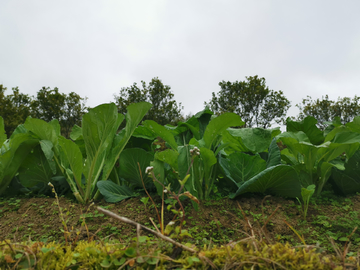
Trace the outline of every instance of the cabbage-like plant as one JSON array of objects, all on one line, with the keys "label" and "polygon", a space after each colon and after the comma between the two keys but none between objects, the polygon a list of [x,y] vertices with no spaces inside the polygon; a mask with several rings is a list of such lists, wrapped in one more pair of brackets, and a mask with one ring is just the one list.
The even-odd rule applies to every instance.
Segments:
[{"label": "cabbage-like plant", "polygon": [[83,140],[85,155],[82,153],[81,145],[75,143],[74,141],[59,137],[60,155],[60,165],[64,170],[71,188],[77,200],[83,203],[88,203],[91,199],[96,198],[99,194],[97,187],[97,182],[101,180],[108,180],[116,162],[136,127],[140,122],[152,105],[146,102],[128,105],[126,117],[126,127],[119,133],[117,132],[121,123],[124,119],[124,115],[118,113],[115,103],[107,104],[103,104],[96,107],[83,116],[81,128],[77,127],[76,130],[77,136],[82,136]]},{"label": "cabbage-like plant", "polygon": [[39,144],[39,139],[35,137],[28,133],[20,133],[14,134],[7,140],[4,128],[4,122],[2,117],[0,117],[0,195],[4,192],[17,172],[22,163],[36,145]]},{"label": "cabbage-like plant", "polygon": [[[208,199],[213,189],[215,180],[218,175],[218,170],[217,157],[220,152],[227,144],[222,144],[222,133],[228,128],[232,126],[240,126],[244,124],[240,117],[234,113],[225,113],[216,117],[212,117],[210,110],[206,109],[200,112],[185,122],[180,122],[177,127],[162,126],[151,120],[144,121],[143,126],[138,132],[137,137],[151,138],[151,134],[162,138],[167,144],[169,148],[161,152],[156,152],[152,164],[155,174],[159,181],[165,185],[172,184],[172,187],[178,185],[177,179],[183,179],[189,174],[191,174],[185,185],[185,189],[199,199]],[[170,166],[172,171],[176,173],[175,182],[168,181],[165,176],[164,169],[166,166]],[[195,147],[199,150],[199,154],[194,157],[191,153]],[[157,186],[160,195],[162,191],[162,187]]]},{"label": "cabbage-like plant", "polygon": [[360,134],[346,127],[338,127],[334,129],[325,136],[315,125],[317,121],[312,117],[306,117],[303,121],[299,122],[288,120],[288,131],[277,136],[277,139],[281,141],[287,147],[281,151],[283,161],[295,168],[298,173],[302,186],[305,187],[312,185],[316,186],[315,196],[319,196],[325,184],[328,180],[332,172],[333,167],[343,171],[345,161],[340,159],[341,154],[350,159],[358,149],[360,144]]}]

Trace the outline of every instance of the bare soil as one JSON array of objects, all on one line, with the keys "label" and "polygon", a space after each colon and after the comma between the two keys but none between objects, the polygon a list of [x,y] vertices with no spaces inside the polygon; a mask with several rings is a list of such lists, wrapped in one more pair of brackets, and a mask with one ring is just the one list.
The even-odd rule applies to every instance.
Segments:
[{"label": "bare soil", "polygon": [[[334,253],[334,248],[330,241],[330,237],[334,239],[337,247],[342,250],[348,242],[346,236],[351,241],[350,256],[359,250],[360,242],[360,230],[352,233],[360,223],[359,217],[360,205],[360,195],[349,197],[340,197],[328,194],[312,202],[309,207],[306,220],[304,220],[302,209],[297,201],[277,197],[252,195],[233,200],[226,198],[215,200],[202,201],[199,206],[199,211],[195,210],[189,201],[184,201],[186,223],[182,228],[188,230],[192,237],[187,237],[178,241],[194,243],[201,246],[208,243],[219,244],[224,244],[242,239],[254,234],[257,239],[273,243],[277,241],[284,242],[290,242],[293,246],[306,244],[322,246],[326,252]],[[64,231],[66,226],[72,232],[71,240],[102,239],[116,239],[125,242],[136,236],[136,228],[107,216],[96,210],[97,205],[101,207],[151,228],[155,229],[149,218],[158,224],[158,217],[150,200],[146,205],[140,201],[141,197],[133,198],[116,203],[107,203],[102,200],[89,207],[63,197],[59,198],[60,205],[65,222],[62,221],[56,199],[47,197],[36,198],[0,198],[0,242],[6,239],[17,242],[26,241],[30,239],[34,241],[65,241]],[[165,225],[174,219],[174,214],[165,208]],[[159,197],[153,196],[160,212],[161,201]],[[176,216],[175,220],[178,225],[180,219]],[[85,225],[82,217],[85,213]],[[299,238],[303,236],[304,242]]]}]

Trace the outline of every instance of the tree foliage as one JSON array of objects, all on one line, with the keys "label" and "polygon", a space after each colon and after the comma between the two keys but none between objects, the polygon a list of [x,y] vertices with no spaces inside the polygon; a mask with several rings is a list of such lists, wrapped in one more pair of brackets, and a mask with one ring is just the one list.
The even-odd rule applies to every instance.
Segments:
[{"label": "tree foliage", "polygon": [[81,120],[83,115],[87,109],[85,105],[86,98],[82,98],[77,94],[73,92],[67,95],[59,92],[58,88],[51,89],[44,87],[38,91],[35,98],[26,94],[20,93],[18,87],[12,88],[13,94],[5,95],[7,88],[0,84],[0,114],[3,118],[7,135],[9,137],[17,126],[24,123],[27,117],[30,116],[44,120],[48,122],[54,119],[58,119],[62,128],[61,133],[66,137],[68,137],[72,128],[75,124],[81,125]]},{"label": "tree foliage", "polygon": [[269,90],[266,84],[265,78],[259,78],[257,75],[252,77],[253,76],[246,77],[246,81],[227,82],[223,81],[218,84],[221,88],[216,97],[214,91],[212,94],[212,98],[209,103],[204,104],[208,105],[212,111],[218,115],[227,112],[233,112],[238,114],[245,123],[245,127],[260,127],[265,128],[270,127],[273,122],[280,124],[284,122],[285,120],[286,113],[290,106],[290,101],[284,96],[282,91]]},{"label": "tree foliage", "polygon": [[30,103],[31,105],[31,97],[25,94],[20,93],[18,87],[12,88],[13,93],[8,95],[4,95],[7,88],[0,84],[0,116],[2,116],[4,120],[5,130],[8,137],[12,134],[13,130],[20,124],[24,123],[26,118],[31,114]]},{"label": "tree foliage", "polygon": [[87,109],[85,103],[87,98],[83,98],[74,92],[72,92],[67,95],[63,93],[59,93],[59,89],[55,87],[52,91],[49,87],[44,87],[37,92],[37,96],[31,103],[31,116],[35,118],[41,119],[48,122],[54,119],[58,120],[62,129],[61,132],[65,137],[69,137],[72,127],[76,124],[81,126],[81,120]]},{"label": "tree foliage", "polygon": [[115,101],[118,108],[118,112],[125,114],[127,106],[133,103],[136,103],[144,101],[151,103],[153,106],[148,112],[145,116],[143,120],[153,120],[162,125],[171,124],[176,124],[181,118],[181,110],[182,108],[181,103],[177,104],[175,100],[173,100],[174,95],[171,91],[169,86],[164,84],[157,77],[152,79],[148,86],[145,81],[141,81],[141,89],[135,82],[132,86],[128,87],[121,88],[119,96],[115,95]]},{"label": "tree foliage", "polygon": [[352,99],[348,97],[339,98],[335,101],[329,99],[328,95],[324,96],[320,99],[312,100],[311,96],[308,96],[302,100],[303,101],[295,106],[299,108],[300,112],[298,116],[298,120],[302,120],[307,116],[313,116],[318,122],[317,124],[319,128],[323,129],[327,126],[326,122],[332,121],[335,117],[339,117],[342,124],[350,122],[354,119],[354,117],[360,114],[360,103],[359,105],[360,97],[356,96]]}]

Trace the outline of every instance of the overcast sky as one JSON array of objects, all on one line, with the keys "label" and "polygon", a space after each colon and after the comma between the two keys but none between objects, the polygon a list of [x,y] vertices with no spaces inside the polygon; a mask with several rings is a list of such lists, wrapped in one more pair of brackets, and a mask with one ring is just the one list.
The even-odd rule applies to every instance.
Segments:
[{"label": "overcast sky", "polygon": [[63,0],[59,1],[43,0],[0,0],[0,83],[9,89],[17,85],[22,93],[34,95],[44,86],[52,88],[57,87],[61,93],[77,92],[82,97],[88,97],[87,105],[92,107],[102,103],[113,102],[120,89],[142,81],[150,82],[156,76],[165,84],[170,86],[176,100],[184,106],[184,114],[195,113],[203,109],[205,101],[210,101],[213,92],[219,92],[219,81],[243,81],[247,75],[265,77],[269,89],[282,90],[292,106],[287,115],[297,115],[298,109],[294,106],[309,94],[314,100],[328,94],[333,101],[339,97],[360,95],[360,1],[309,0],[256,1],[166,0],[112,0]]}]

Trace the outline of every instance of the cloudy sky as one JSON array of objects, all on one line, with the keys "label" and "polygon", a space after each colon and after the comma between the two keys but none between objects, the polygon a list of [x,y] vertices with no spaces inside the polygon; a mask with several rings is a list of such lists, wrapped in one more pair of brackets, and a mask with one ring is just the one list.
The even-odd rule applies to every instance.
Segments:
[{"label": "cloudy sky", "polygon": [[143,80],[148,83],[156,76],[165,84],[170,86],[176,100],[184,106],[184,114],[195,113],[203,109],[204,101],[209,101],[213,92],[219,92],[219,81],[242,81],[247,76],[259,75],[266,78],[267,85],[273,90],[282,90],[293,106],[287,115],[297,115],[298,111],[294,106],[309,94],[314,100],[328,94],[333,101],[339,97],[360,95],[360,1],[308,0],[299,1],[285,0],[224,1],[200,0],[127,0],[64,0],[60,1],[42,0],[0,0],[0,83],[9,89],[18,85],[22,93],[33,95],[44,86],[52,88],[57,87],[64,93],[76,92],[83,97],[88,97],[87,105],[92,106],[113,101],[121,88]]}]

